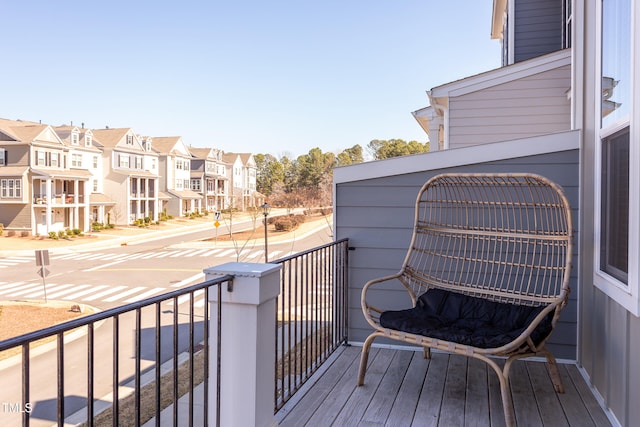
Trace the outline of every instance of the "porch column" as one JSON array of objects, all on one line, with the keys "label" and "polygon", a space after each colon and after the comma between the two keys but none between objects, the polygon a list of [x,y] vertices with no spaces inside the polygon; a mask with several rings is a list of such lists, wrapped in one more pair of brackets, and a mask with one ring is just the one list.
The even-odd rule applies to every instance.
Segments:
[{"label": "porch column", "polygon": [[277,425],[274,417],[275,355],[275,327],[276,299],[279,293],[281,265],[273,264],[243,263],[231,262],[204,270],[207,281],[229,274],[235,276],[231,290],[223,284],[221,301],[218,301],[216,290],[210,293],[209,300],[211,309],[210,332],[211,336],[209,396],[208,409],[210,423],[215,423],[217,413],[216,402],[217,360],[218,344],[215,338],[218,328],[218,309],[221,308],[221,391],[220,420],[222,426],[249,426],[264,427]]},{"label": "porch column", "polygon": [[46,204],[46,232],[48,233],[52,231],[52,216],[53,214],[52,205],[54,201],[52,191],[52,182],[51,178],[47,178],[45,186]]},{"label": "porch column", "polygon": [[78,206],[79,201],[79,197],[80,185],[81,181],[75,178],[74,183],[73,203],[72,214],[73,212],[72,227],[69,228],[77,228],[82,230],[79,218],[79,212],[80,210]]}]

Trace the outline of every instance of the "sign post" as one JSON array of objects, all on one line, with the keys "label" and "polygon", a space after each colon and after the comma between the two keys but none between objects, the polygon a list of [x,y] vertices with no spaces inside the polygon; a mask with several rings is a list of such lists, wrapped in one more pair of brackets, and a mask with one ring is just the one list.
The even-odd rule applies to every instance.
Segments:
[{"label": "sign post", "polygon": [[218,228],[220,225],[220,224],[219,220],[221,216],[221,212],[219,211],[215,211],[214,216],[215,222],[214,220],[215,232],[215,236],[214,245],[217,245],[218,232]]},{"label": "sign post", "polygon": [[42,279],[44,294],[44,298],[46,304],[47,298],[45,278],[50,274],[49,270],[45,267],[49,266],[49,254],[48,250],[36,250],[35,253],[36,262],[36,266],[39,267],[37,273]]}]

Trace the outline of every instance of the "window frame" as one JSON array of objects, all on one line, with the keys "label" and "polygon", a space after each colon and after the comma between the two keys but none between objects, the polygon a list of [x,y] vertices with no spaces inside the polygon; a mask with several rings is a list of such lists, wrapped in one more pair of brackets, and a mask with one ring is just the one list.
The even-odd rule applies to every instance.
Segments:
[{"label": "window frame", "polygon": [[[594,108],[595,125],[594,212],[594,240],[593,253],[594,285],[636,317],[640,317],[640,195],[640,145],[636,142],[640,136],[640,106],[637,100],[640,95],[640,85],[634,84],[640,77],[640,67],[634,66],[640,55],[640,46],[634,43],[635,35],[640,32],[640,9],[633,0],[629,0],[631,4],[630,25],[630,105],[628,114],[603,126],[601,120],[602,86],[602,58],[603,14],[602,1],[596,2],[597,35],[596,40],[596,86]],[[627,261],[628,267],[626,283],[601,269],[602,218],[603,150],[604,141],[629,127],[629,185],[628,200],[629,204],[628,245]]]},{"label": "window frame", "polygon": [[71,167],[80,168],[82,167],[83,160],[83,156],[81,154],[77,153],[72,153],[71,156]]},{"label": "window frame", "polygon": [[4,178],[0,180],[0,198],[7,199],[22,199],[22,179],[18,178]]}]

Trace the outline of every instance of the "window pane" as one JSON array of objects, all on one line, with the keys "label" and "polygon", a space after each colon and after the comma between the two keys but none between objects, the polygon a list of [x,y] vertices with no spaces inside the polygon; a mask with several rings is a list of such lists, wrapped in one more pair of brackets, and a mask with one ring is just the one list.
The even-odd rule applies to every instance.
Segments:
[{"label": "window pane", "polygon": [[602,101],[601,109],[602,129],[628,116],[630,109],[630,97],[631,89],[630,85],[631,21],[631,0],[603,0],[602,5]]},{"label": "window pane", "polygon": [[627,284],[628,262],[629,186],[629,127],[607,138],[602,140],[602,180],[601,237],[600,266],[601,270]]}]

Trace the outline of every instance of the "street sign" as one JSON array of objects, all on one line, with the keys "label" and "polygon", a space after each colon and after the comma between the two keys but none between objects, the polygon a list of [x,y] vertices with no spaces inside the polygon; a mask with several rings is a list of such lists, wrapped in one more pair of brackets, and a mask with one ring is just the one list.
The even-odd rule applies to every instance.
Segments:
[{"label": "street sign", "polygon": [[46,267],[42,267],[38,269],[37,273],[40,277],[44,278],[48,276],[50,272],[50,271],[45,268]]},{"label": "street sign", "polygon": [[218,222],[217,219],[214,223],[214,225],[217,229],[220,225],[219,220]]},{"label": "street sign", "polygon": [[35,252],[36,262],[36,266],[40,267],[49,265],[49,251],[47,250],[36,250]]},{"label": "street sign", "polygon": [[215,213],[214,211],[214,219],[216,220],[216,224],[217,223],[221,216],[221,212],[220,211],[216,211]]}]

